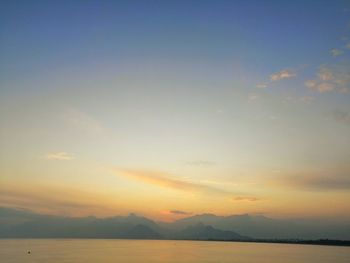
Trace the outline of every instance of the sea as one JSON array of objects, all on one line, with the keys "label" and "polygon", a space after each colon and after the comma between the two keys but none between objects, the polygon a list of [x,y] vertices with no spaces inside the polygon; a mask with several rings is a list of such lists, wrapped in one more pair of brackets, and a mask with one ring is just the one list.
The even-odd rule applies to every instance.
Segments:
[{"label": "sea", "polygon": [[159,263],[157,262],[175,263],[256,263],[260,262],[265,263],[273,263],[277,262],[284,263],[350,263],[350,247],[286,244],[250,243],[228,242],[194,241],[135,240],[97,239],[0,239],[0,263],[7,263],[80,263]]}]

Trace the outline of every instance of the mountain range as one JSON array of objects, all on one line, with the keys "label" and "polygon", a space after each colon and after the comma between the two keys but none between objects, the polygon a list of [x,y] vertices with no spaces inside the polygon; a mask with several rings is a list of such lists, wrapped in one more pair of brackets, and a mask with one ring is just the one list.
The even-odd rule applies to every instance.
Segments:
[{"label": "mountain range", "polygon": [[166,222],[156,222],[147,218],[133,214],[126,216],[117,216],[105,218],[89,217],[68,217],[38,214],[27,210],[0,207],[0,238],[113,238],[136,239],[170,239],[193,240],[227,240],[246,241],[257,238],[272,239],[333,239],[350,240],[350,223],[336,224],[328,224],[317,222],[310,220],[284,220],[274,219],[259,215],[242,215],[220,216],[212,214],[205,214],[197,215],[181,219],[170,223]]}]

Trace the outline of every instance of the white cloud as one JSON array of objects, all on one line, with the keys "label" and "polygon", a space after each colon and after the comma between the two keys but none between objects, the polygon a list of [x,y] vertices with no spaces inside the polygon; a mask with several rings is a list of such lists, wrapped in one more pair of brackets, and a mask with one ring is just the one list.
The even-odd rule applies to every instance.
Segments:
[{"label": "white cloud", "polygon": [[47,153],[44,157],[45,159],[50,160],[63,160],[68,161],[74,159],[74,157],[70,154],[66,152],[55,152],[53,153]]},{"label": "white cloud", "polygon": [[259,88],[266,88],[269,86],[265,83],[259,83],[261,84],[257,84],[256,87]]},{"label": "white cloud", "polygon": [[270,80],[273,81],[278,81],[284,79],[291,78],[296,76],[296,73],[292,72],[294,71],[288,70],[283,70],[281,71],[280,71],[270,75]]},{"label": "white cloud", "polygon": [[330,51],[332,56],[334,56],[334,57],[342,55],[344,52],[341,50],[335,48]]}]

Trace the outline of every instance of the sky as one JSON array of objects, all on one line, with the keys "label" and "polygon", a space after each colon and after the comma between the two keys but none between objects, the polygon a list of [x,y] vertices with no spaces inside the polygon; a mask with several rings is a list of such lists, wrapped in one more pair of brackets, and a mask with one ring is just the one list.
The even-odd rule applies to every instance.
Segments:
[{"label": "sky", "polygon": [[96,215],[100,217],[133,213],[147,216],[157,220],[171,221],[194,214],[209,213],[220,215],[243,214],[260,214],[275,218],[313,218],[321,220],[350,221],[350,1],[303,1],[190,1],[77,1],[13,1],[2,0],[0,12],[0,206],[29,209],[41,213],[72,216]]}]

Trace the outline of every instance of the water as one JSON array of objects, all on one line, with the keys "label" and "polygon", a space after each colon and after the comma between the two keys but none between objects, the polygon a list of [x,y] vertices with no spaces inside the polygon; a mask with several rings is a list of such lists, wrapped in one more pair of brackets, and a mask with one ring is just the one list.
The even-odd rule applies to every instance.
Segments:
[{"label": "water", "polygon": [[[340,247],[305,245],[273,244],[251,243],[221,242],[177,241],[130,240],[57,239],[16,239],[10,240],[0,240],[0,263],[23,263],[27,262],[44,263],[117,263],[151,263],[164,262],[179,263],[183,262],[190,263],[229,263],[255,263],[260,262],[272,263],[276,262],[291,263],[310,263],[314,262],[321,263],[329,262],[336,263],[350,262],[350,247]],[[26,253],[30,250],[31,254]]]}]

